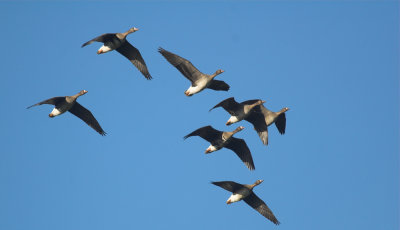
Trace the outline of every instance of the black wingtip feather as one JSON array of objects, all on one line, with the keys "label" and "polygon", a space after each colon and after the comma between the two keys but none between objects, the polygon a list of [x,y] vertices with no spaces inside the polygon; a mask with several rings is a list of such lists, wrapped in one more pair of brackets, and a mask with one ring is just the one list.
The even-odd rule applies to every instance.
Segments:
[{"label": "black wingtip feather", "polygon": [[162,53],[163,52],[166,50],[161,47],[159,47],[158,50],[158,52]]}]

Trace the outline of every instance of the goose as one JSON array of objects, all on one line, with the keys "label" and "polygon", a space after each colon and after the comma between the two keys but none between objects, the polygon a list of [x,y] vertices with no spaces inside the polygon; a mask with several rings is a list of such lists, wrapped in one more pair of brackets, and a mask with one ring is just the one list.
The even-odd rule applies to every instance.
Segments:
[{"label": "goose", "polygon": [[255,168],[251,153],[245,141],[241,139],[233,137],[234,134],[244,129],[245,128],[241,126],[230,132],[223,132],[215,129],[211,126],[207,126],[200,128],[185,136],[184,139],[193,136],[199,136],[212,144],[207,148],[205,152],[207,154],[219,150],[224,147],[229,149],[235,152],[240,159],[242,160],[249,170],[254,170]]},{"label": "goose", "polygon": [[104,43],[97,52],[97,54],[101,54],[109,52],[113,50],[116,50],[130,61],[144,76],[147,80],[153,79],[149,72],[144,60],[141,55],[138,49],[131,45],[126,39],[126,36],[139,30],[139,29],[134,27],[123,33],[107,33],[99,36],[83,44],[81,47],[84,47],[94,42],[100,42]]},{"label": "goose", "polygon": [[[239,103],[237,103],[233,96],[222,101],[209,110],[210,111],[218,107],[221,107],[228,112],[231,116],[226,123],[228,126],[234,123],[238,122],[242,120],[246,120],[252,123],[260,138],[263,143],[267,145],[268,141],[267,124],[263,120],[263,115],[256,113],[252,113],[253,109],[257,107],[258,105],[262,105],[266,101],[257,99],[255,100],[249,100]],[[251,113],[253,119],[249,120],[248,118]]]},{"label": "goose", "polygon": [[250,206],[272,222],[276,225],[278,225],[281,223],[277,219],[273,213],[265,203],[265,202],[258,197],[253,191],[254,187],[262,183],[264,180],[258,180],[253,184],[249,185],[245,184],[241,184],[231,181],[227,181],[211,182],[211,183],[233,193],[225,203],[229,204],[243,200]]},{"label": "goose", "polygon": [[103,136],[107,133],[103,130],[98,122],[92,114],[92,113],[77,102],[76,103],[77,98],[89,92],[85,90],[81,90],[80,92],[74,95],[70,96],[65,96],[55,97],[51,98],[30,106],[26,109],[36,106],[44,104],[48,104],[55,105],[55,107],[49,115],[50,118],[53,118],[62,114],[68,111],[82,120],[96,131]]},{"label": "goose", "polygon": [[191,86],[184,92],[186,96],[191,96],[195,94],[200,92],[206,88],[207,88],[219,91],[228,91],[230,87],[228,84],[223,81],[215,80],[213,79],[217,76],[225,71],[220,69],[213,74],[209,75],[201,72],[189,61],[183,58],[160,47],[158,51],[159,51],[164,58],[171,64],[177,68],[190,82],[191,80]]},{"label": "goose", "polygon": [[286,117],[285,113],[290,109],[287,107],[282,108],[280,111],[276,112],[271,111],[267,109],[264,105],[260,105],[255,107],[246,119],[248,121],[253,124],[255,130],[258,132],[261,139],[266,146],[268,143],[268,128],[266,128],[274,123],[275,123],[276,126],[278,130],[281,135],[285,134],[286,124]]}]

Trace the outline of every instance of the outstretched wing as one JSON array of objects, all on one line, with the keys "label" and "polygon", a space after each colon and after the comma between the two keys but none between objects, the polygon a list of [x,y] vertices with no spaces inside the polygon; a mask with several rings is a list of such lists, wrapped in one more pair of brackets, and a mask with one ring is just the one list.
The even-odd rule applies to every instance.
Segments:
[{"label": "outstretched wing", "polygon": [[277,118],[275,122],[275,124],[278,130],[282,135],[285,134],[286,122],[286,118],[285,113],[281,113],[283,114],[280,114]]},{"label": "outstretched wing", "polygon": [[152,77],[149,72],[144,60],[140,53],[138,49],[133,46],[127,41],[125,41],[120,47],[116,49],[117,51],[131,61],[132,64],[137,67],[138,70],[143,74],[145,78],[149,80],[153,78]]},{"label": "outstretched wing", "polygon": [[214,143],[222,138],[222,132],[217,130],[210,126],[206,126],[201,128],[200,128],[185,136],[184,139],[185,139],[192,136],[199,136],[211,143]]},{"label": "outstretched wing", "polygon": [[38,103],[30,106],[26,108],[28,109],[32,107],[44,104],[47,104],[56,105],[60,103],[65,100],[65,97],[55,97],[48,99]]},{"label": "outstretched wing", "polygon": [[207,87],[207,88],[219,91],[227,91],[231,88],[230,87],[228,84],[223,81],[217,80],[212,80],[208,86]]},{"label": "outstretched wing", "polygon": [[269,208],[265,203],[266,202],[262,201],[257,195],[255,195],[253,191],[252,193],[245,198],[244,199],[245,202],[254,209],[256,210],[262,215],[274,223],[274,224],[279,225],[280,223]]},{"label": "outstretched wing", "polygon": [[189,61],[188,60],[166,50],[160,47],[158,51],[162,54],[167,61],[175,67],[189,80],[193,83],[202,78],[202,73]]},{"label": "outstretched wing", "polygon": [[233,193],[234,192],[244,187],[244,186],[238,183],[231,181],[221,181],[219,182],[211,182],[211,183],[224,189],[228,191]]},{"label": "outstretched wing", "polygon": [[107,40],[112,40],[115,35],[115,33],[105,33],[107,34],[103,34],[85,43],[80,47],[82,47],[86,46],[94,42],[100,42],[104,43]]},{"label": "outstretched wing", "polygon": [[265,121],[265,117],[264,116],[260,111],[259,106],[256,106],[245,119],[247,121],[253,124],[254,128],[255,129],[264,145],[268,145],[268,127]]},{"label": "outstretched wing", "polygon": [[250,170],[254,170],[255,168],[252,156],[250,151],[246,143],[243,139],[235,138],[236,137],[231,137],[230,140],[227,145],[223,146],[235,152],[237,155],[242,161]]},{"label": "outstretched wing", "polygon": [[241,107],[240,104],[235,101],[234,97],[230,97],[222,101],[209,110],[210,111],[218,107],[220,107],[224,108],[227,112],[233,116],[233,114],[234,116],[236,111],[240,110]]},{"label": "outstretched wing", "polygon": [[71,109],[68,111],[82,120],[96,131],[103,136],[106,135],[106,132],[102,129],[100,125],[91,112],[82,106],[77,102],[75,102]]}]

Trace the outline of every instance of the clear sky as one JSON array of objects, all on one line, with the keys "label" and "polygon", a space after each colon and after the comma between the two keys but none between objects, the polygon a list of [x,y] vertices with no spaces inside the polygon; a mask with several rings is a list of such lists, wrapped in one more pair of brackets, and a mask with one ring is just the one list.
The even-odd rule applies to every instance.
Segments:
[{"label": "clear sky", "polygon": [[[0,1],[1,48],[0,63],[1,140],[0,163],[0,229],[14,230],[161,229],[323,229],[327,229],[399,230],[399,1],[232,1],[115,2],[105,1],[98,3],[90,1],[62,2]],[[264,104],[273,111],[288,106],[286,135],[281,136],[274,126],[270,127],[268,147],[264,147],[250,124],[245,122],[227,127],[228,114],[221,109],[207,111],[221,100],[233,96],[239,101],[259,98],[268,101]],[[210,143],[195,137],[183,141],[183,136],[202,126],[210,125],[220,130],[232,130],[241,124],[246,128],[236,136],[245,139],[253,155],[256,171],[250,172],[230,150],[224,149],[209,155],[203,153]],[[226,71],[216,78],[226,81],[232,88],[227,93],[207,90],[187,98],[183,93],[191,84],[156,51],[159,46],[188,59],[204,73],[214,73],[218,68]],[[128,40],[140,50],[154,79],[148,82],[126,59],[116,52],[98,55],[99,42],[81,49],[83,43],[103,33],[124,31],[134,26],[141,30],[128,36]],[[51,106],[45,105],[27,110],[27,106],[51,97],[74,94],[83,89],[89,92],[78,100],[82,105],[91,110],[108,135],[103,137],[69,113],[50,119]],[[243,202],[225,205],[230,193],[213,185],[211,181],[232,180],[242,183],[252,183],[258,179],[266,180],[254,190],[269,206],[282,224],[275,226]]]}]

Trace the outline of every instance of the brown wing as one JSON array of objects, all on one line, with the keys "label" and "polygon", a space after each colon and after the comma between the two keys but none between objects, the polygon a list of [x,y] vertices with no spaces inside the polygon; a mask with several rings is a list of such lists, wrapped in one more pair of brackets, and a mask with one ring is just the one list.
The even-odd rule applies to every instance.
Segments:
[{"label": "brown wing", "polygon": [[107,33],[102,35],[101,35],[83,44],[81,47],[83,47],[90,44],[94,42],[100,42],[104,43],[105,41],[113,39],[115,37],[115,33]]},{"label": "brown wing", "polygon": [[57,105],[65,100],[65,97],[55,97],[48,99],[33,105],[32,105],[26,108],[28,109],[32,107],[44,104],[49,104],[54,105],[58,106]]},{"label": "brown wing", "polygon": [[254,170],[255,168],[251,153],[246,143],[243,139],[235,138],[236,137],[231,137],[230,140],[227,145],[223,146],[235,152],[237,155],[244,163],[250,170]]},{"label": "brown wing", "polygon": [[234,192],[244,187],[244,186],[238,183],[231,181],[221,181],[219,182],[211,182],[211,183],[224,189],[228,191],[233,193]]},{"label": "brown wing", "polygon": [[191,81],[192,84],[201,79],[203,74],[189,61],[186,59],[179,56],[160,47],[158,51],[163,55],[166,60],[180,71],[187,79]]},{"label": "brown wing", "polygon": [[219,91],[227,91],[231,88],[230,87],[228,84],[223,81],[217,80],[212,80],[208,86],[207,87],[207,88]]},{"label": "brown wing", "polygon": [[286,122],[286,118],[285,113],[281,113],[283,114],[280,114],[277,118],[275,122],[275,124],[278,130],[282,135],[285,134]]},{"label": "brown wing", "polygon": [[117,51],[131,61],[134,66],[136,66],[139,71],[143,74],[145,78],[149,80],[153,78],[152,77],[149,72],[146,65],[144,60],[141,55],[138,49],[133,46],[127,41],[125,41],[120,47],[116,49]]},{"label": "brown wing", "polygon": [[274,223],[274,224],[279,225],[280,223],[269,208],[265,203],[266,202],[262,201],[257,195],[255,195],[253,191],[252,193],[245,198],[244,199],[245,202],[250,206],[256,210],[262,215]]},{"label": "brown wing", "polygon": [[265,117],[264,116],[259,110],[259,106],[256,106],[251,112],[245,119],[247,121],[253,124],[254,128],[255,129],[264,145],[268,145],[268,127],[265,121]]},{"label": "brown wing", "polygon": [[210,111],[214,109],[215,108],[220,107],[224,108],[227,112],[233,116],[237,114],[235,113],[242,108],[241,107],[240,104],[235,101],[234,97],[230,97],[232,98],[228,98],[222,101],[209,110]]},{"label": "brown wing", "polygon": [[185,136],[184,139],[185,139],[192,136],[199,136],[211,143],[215,143],[221,140],[222,136],[222,132],[215,129],[211,126],[207,126],[200,128]]},{"label": "brown wing", "polygon": [[91,127],[95,130],[101,135],[103,136],[107,133],[103,130],[98,122],[89,110],[88,110],[82,106],[77,102],[75,102],[75,103],[69,111],[70,112],[82,120]]}]

